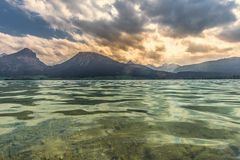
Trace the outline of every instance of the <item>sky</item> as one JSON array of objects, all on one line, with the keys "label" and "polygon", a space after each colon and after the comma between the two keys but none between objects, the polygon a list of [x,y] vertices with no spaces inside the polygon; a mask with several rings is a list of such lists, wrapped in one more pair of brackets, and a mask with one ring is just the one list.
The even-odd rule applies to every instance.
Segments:
[{"label": "sky", "polygon": [[169,64],[174,63],[183,65],[230,57],[240,57],[240,0],[0,0],[0,53],[13,53],[23,48],[29,48],[36,52],[38,57],[47,64],[51,65],[63,62],[70,58],[79,52],[90,51],[99,53],[110,57],[121,62],[126,62],[130,61],[145,65],[149,64],[159,66],[166,63]]}]

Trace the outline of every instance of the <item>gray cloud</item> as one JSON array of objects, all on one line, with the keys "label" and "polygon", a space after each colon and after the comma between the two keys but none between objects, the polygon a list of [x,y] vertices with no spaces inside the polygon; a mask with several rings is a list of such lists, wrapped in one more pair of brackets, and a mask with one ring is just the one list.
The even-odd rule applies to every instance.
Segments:
[{"label": "gray cloud", "polygon": [[87,33],[93,36],[96,36],[100,38],[106,39],[112,41],[113,41],[119,37],[120,36],[120,32],[114,27],[113,28],[112,22],[105,20],[100,20],[92,21],[84,20],[74,19],[73,22],[73,24],[80,28],[83,32]]},{"label": "gray cloud", "polygon": [[236,7],[236,3],[233,1],[211,0],[144,0],[141,5],[142,5],[142,10],[151,18],[153,22],[158,23],[162,25],[166,25],[172,28],[176,33],[181,35],[188,34],[198,34],[206,29],[226,24],[235,21],[236,17],[232,11],[232,9]]},{"label": "gray cloud", "polygon": [[[135,3],[132,2],[134,1],[130,1],[116,0],[112,7],[116,9],[118,14],[115,16],[113,16],[112,20],[103,19],[91,21],[92,20],[81,20],[77,18],[73,18],[72,20],[73,24],[74,25],[82,31],[91,35],[108,41],[115,42],[122,42],[123,38],[121,37],[123,32],[124,33],[135,36],[133,35],[144,31],[144,26],[147,21],[147,18],[140,13],[137,12],[134,7]],[[129,42],[126,40],[125,38],[126,42]],[[110,6],[105,6],[108,7]]]},{"label": "gray cloud", "polygon": [[226,41],[231,42],[240,42],[240,27],[238,26],[239,27],[229,28],[224,29],[224,30],[219,36],[220,38]]},{"label": "gray cloud", "polygon": [[118,12],[118,16],[114,18],[114,26],[118,28],[120,30],[131,34],[138,33],[143,31],[143,27],[145,24],[147,20],[141,13],[137,13],[137,12],[134,8],[134,4],[132,1],[128,1],[118,0],[114,3],[114,6]]}]

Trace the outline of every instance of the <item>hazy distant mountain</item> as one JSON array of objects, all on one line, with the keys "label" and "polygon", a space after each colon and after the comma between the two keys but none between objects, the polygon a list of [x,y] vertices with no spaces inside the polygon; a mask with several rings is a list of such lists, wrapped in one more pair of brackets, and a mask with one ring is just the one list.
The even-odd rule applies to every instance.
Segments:
[{"label": "hazy distant mountain", "polygon": [[5,55],[0,58],[0,75],[4,77],[5,76],[17,76],[40,75],[45,70],[47,66],[42,62],[38,59],[35,53],[29,49],[26,49],[26,48],[16,53],[9,55]]},{"label": "hazy distant mountain", "polygon": [[170,72],[174,73],[176,70],[176,69],[180,67],[180,65],[174,64],[163,64],[163,65],[159,67],[151,66],[153,65],[148,65],[148,67],[154,70],[161,71]]},{"label": "hazy distant mountain", "polygon": [[231,74],[240,74],[240,58],[232,57],[234,58],[220,59],[220,60],[204,62],[204,63],[190,65],[182,66],[176,69],[176,72],[203,72],[214,73]]}]

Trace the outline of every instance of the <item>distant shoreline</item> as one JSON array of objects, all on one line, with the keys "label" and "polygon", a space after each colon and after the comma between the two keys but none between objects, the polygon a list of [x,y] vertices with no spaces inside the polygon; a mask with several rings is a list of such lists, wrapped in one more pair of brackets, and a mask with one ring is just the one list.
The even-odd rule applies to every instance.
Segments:
[{"label": "distant shoreline", "polygon": [[4,78],[0,78],[0,81],[9,81],[20,80],[18,81],[25,80],[31,80],[29,81],[41,80],[45,81],[52,80],[50,81],[59,80],[69,80],[67,81],[76,80],[109,80],[113,81],[124,80],[137,80],[135,81],[142,80],[150,80],[148,81],[155,80],[177,80],[175,81],[182,80],[240,80],[240,76],[236,77],[230,77],[222,78],[224,77],[208,78],[145,78],[133,77],[129,78],[123,77],[98,77],[88,78],[90,77],[84,78],[33,78],[30,77],[26,78],[8,78],[10,77]]}]

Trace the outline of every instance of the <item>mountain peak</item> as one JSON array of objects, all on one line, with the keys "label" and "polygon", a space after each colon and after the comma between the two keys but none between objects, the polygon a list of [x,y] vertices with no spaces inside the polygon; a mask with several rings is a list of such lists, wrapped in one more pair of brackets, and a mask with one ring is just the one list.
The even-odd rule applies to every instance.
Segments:
[{"label": "mountain peak", "polygon": [[79,58],[84,57],[106,57],[98,53],[94,52],[80,52],[73,57],[81,57]]},{"label": "mountain peak", "polygon": [[31,50],[26,48],[14,53],[9,55],[3,56],[5,57],[0,58],[0,75],[3,76],[27,76],[32,75],[30,76],[37,75],[41,75],[47,67],[47,66],[36,57],[36,53],[35,53]]},{"label": "mountain peak", "polygon": [[110,61],[113,61],[108,57],[103,55],[95,52],[79,52],[79,53],[75,55],[75,56],[70,59],[70,61],[75,61],[84,62],[85,64],[88,63],[96,61],[102,61],[103,59],[106,60],[106,59]]},{"label": "mountain peak", "polygon": [[24,56],[36,58],[36,53],[32,51],[32,50],[28,48],[25,48],[21,50],[14,54],[20,56]]},{"label": "mountain peak", "polygon": [[136,64],[132,62],[134,61],[132,61],[131,60],[126,63],[128,64],[133,65]]}]

